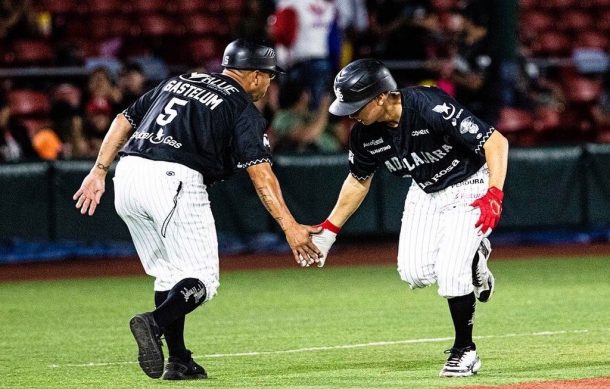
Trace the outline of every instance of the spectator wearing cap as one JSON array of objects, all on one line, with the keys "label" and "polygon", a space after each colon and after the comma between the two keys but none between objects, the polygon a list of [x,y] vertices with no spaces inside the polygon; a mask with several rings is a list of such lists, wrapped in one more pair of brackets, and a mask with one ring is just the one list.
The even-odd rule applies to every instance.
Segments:
[{"label": "spectator wearing cap", "polygon": [[12,120],[11,115],[11,111],[3,93],[0,92],[0,162],[15,162],[27,160],[38,159],[38,156],[33,147],[26,128]]},{"label": "spectator wearing cap", "polygon": [[280,109],[275,115],[271,126],[276,143],[276,150],[288,152],[315,152],[330,153],[339,151],[343,148],[338,138],[346,138],[340,136],[342,128],[339,124],[330,124],[328,108],[330,104],[330,98],[328,94],[322,98],[318,109],[314,111],[309,111],[310,93],[303,84],[295,81],[289,81],[280,89],[279,100]]},{"label": "spectator wearing cap", "polygon": [[121,72],[119,78],[118,85],[121,95],[121,101],[118,105],[122,107],[131,105],[134,102],[142,95],[145,93],[147,80],[142,68],[138,63],[128,63]]},{"label": "spectator wearing cap", "polygon": [[100,97],[93,97],[87,104],[85,110],[85,134],[89,148],[89,157],[95,157],[99,149],[112,120],[112,106],[107,99]]}]

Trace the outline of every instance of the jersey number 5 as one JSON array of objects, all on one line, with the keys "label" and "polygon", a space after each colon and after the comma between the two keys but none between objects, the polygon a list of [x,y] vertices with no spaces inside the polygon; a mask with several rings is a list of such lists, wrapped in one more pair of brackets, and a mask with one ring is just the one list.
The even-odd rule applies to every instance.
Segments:
[{"label": "jersey number 5", "polygon": [[188,102],[188,101],[174,97],[167,104],[164,109],[164,113],[159,114],[156,120],[156,123],[161,126],[165,126],[173,120],[174,120],[178,113],[173,107],[175,105],[185,106]]}]

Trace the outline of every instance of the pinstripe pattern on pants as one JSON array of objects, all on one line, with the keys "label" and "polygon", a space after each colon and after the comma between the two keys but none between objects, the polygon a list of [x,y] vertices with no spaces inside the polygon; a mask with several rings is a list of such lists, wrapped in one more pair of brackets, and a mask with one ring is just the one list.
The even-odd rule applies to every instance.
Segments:
[{"label": "pinstripe pattern on pants", "polygon": [[155,291],[168,291],[183,278],[196,278],[202,281],[206,288],[206,302],[216,294],[219,284],[218,245],[214,221],[207,192],[200,173],[183,165],[171,162],[155,161],[133,156],[122,157],[118,164],[114,178],[115,188],[115,208],[128,227],[138,254],[146,273],[155,277]]},{"label": "pinstripe pattern on pants", "polygon": [[410,187],[406,198],[399,241],[398,261],[398,271],[402,280],[408,283],[413,288],[421,288],[437,283],[439,295],[448,298],[466,295],[473,292],[471,264],[475,253],[484,235],[475,225],[480,213],[479,209],[469,206],[474,200],[484,195],[488,188],[489,171],[485,164],[479,171],[466,180],[438,192],[426,194],[414,181]]}]

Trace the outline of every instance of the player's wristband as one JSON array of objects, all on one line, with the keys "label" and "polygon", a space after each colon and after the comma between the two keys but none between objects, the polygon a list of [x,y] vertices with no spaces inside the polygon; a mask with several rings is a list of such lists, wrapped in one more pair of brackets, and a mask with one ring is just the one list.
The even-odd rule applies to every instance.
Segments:
[{"label": "player's wristband", "polygon": [[340,233],[341,227],[336,226],[327,219],[322,223],[320,225],[321,227],[330,231],[336,234]]}]

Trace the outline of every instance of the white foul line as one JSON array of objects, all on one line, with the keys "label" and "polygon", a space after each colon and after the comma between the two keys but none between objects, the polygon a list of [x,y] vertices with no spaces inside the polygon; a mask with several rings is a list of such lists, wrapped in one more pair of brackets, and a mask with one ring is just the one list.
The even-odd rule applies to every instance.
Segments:
[{"label": "white foul line", "polygon": [[[329,346],[310,347],[293,349],[270,351],[258,351],[234,353],[224,353],[201,355],[192,357],[200,359],[269,355],[297,353],[349,349],[386,346],[394,345],[443,342],[455,340],[453,337],[443,337],[441,338],[426,338],[390,341],[384,341],[364,343]],[[578,330],[545,331],[529,333],[514,333],[499,335],[492,335],[474,336],[473,339],[491,339],[515,337],[550,336],[569,334],[574,334],[587,333],[597,331],[610,331],[610,329],[606,329],[590,330],[584,329]],[[136,361],[123,361],[121,362],[93,362],[78,364],[53,364],[49,365],[50,368],[73,367],[93,367],[134,364],[139,363]]]}]

